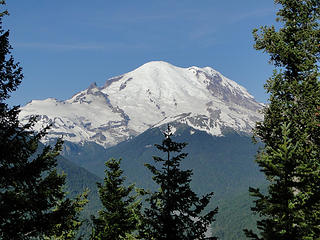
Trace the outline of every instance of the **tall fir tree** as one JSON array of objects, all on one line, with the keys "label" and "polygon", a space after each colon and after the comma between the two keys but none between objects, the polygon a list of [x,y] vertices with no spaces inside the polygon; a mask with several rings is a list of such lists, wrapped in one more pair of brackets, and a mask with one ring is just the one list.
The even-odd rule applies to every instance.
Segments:
[{"label": "tall fir tree", "polygon": [[164,133],[165,138],[161,145],[155,144],[156,147],[165,154],[165,158],[154,156],[153,158],[156,164],[160,164],[160,168],[150,164],[145,165],[153,174],[153,179],[161,188],[152,194],[146,199],[149,205],[144,212],[143,228],[140,230],[140,234],[143,239],[162,240],[185,240],[218,239],[215,237],[210,237],[206,236],[208,229],[214,221],[214,217],[218,210],[218,208],[208,212],[207,214],[201,214],[209,203],[213,194],[212,192],[200,198],[194,193],[190,187],[191,178],[192,174],[192,170],[181,170],[180,165],[181,161],[187,156],[187,153],[181,153],[182,149],[186,146],[186,143],[178,143],[171,140],[172,134],[169,125],[168,128]]},{"label": "tall fir tree", "polygon": [[93,226],[91,238],[93,240],[110,240],[131,239],[135,239],[134,235],[137,231],[140,219],[141,202],[136,200],[136,196],[133,192],[134,188],[134,184],[130,184],[127,188],[124,184],[126,178],[122,176],[123,172],[120,167],[121,159],[117,160],[112,158],[105,163],[107,168],[105,171],[106,175],[103,184],[97,182],[100,197],[103,207],[103,209],[98,212],[98,217],[92,216]]},{"label": "tall fir tree", "polygon": [[[10,97],[10,93],[16,90],[23,78],[22,69],[14,60],[10,52],[11,48],[9,41],[9,31],[2,30],[2,19],[8,12],[3,10],[0,15],[0,239],[4,240],[37,239],[47,237],[54,235],[61,236],[65,231],[69,231],[69,227],[66,223],[72,219],[77,221],[78,207],[82,198],[73,201],[65,198],[65,193],[62,188],[65,182],[65,176],[57,174],[56,168],[56,157],[61,149],[62,141],[58,140],[55,146],[45,146],[42,151],[39,148],[39,141],[46,133],[47,127],[37,133],[33,132],[33,127],[37,120],[37,117],[32,117],[25,125],[18,121],[19,106],[9,107],[5,101]],[[0,0],[0,6],[4,6],[5,2]]]},{"label": "tall fir tree", "polygon": [[262,50],[270,55],[270,60],[277,68],[272,76],[267,82],[265,87],[270,96],[269,103],[263,110],[264,120],[258,123],[255,130],[255,135],[266,145],[259,153],[256,160],[269,182],[268,192],[264,194],[257,189],[249,188],[251,195],[255,197],[255,206],[251,209],[260,215],[261,219],[256,223],[261,234],[257,234],[250,230],[245,230],[246,236],[251,239],[270,239],[285,240],[319,239],[320,235],[320,126],[319,122],[320,90],[319,75],[320,31],[319,27],[320,17],[320,0],[275,0],[275,3],[280,5],[277,21],[282,25],[279,29],[265,26],[258,30],[254,30],[255,46],[256,50]]}]

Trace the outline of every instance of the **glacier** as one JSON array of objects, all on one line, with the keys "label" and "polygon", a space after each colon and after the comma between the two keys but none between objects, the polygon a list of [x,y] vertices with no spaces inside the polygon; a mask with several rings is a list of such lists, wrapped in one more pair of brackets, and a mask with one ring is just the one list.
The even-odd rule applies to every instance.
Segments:
[{"label": "glacier", "polygon": [[41,100],[34,100],[21,108],[19,119],[24,123],[33,115],[37,115],[39,120],[35,127],[36,131],[51,123],[49,133],[43,141],[49,141],[54,138],[61,137],[65,140],[77,143],[94,142],[106,148],[138,135],[150,128],[170,123],[186,124],[196,130],[204,131],[215,136],[223,136],[225,129],[232,129],[236,131],[250,134],[256,122],[262,120],[262,115],[259,111],[265,105],[257,102],[254,98],[246,89],[235,82],[227,78],[217,71],[210,67],[201,68],[194,66],[186,68],[178,67],[164,61],[151,61],[132,71],[109,79],[100,87],[93,83],[86,89],[74,95],[69,99],[63,101],[52,98]]}]

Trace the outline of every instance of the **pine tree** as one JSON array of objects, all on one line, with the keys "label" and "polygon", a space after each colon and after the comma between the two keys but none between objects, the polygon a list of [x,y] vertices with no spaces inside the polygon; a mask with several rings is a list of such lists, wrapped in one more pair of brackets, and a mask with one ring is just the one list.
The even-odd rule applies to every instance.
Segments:
[{"label": "pine tree", "polygon": [[[55,146],[45,146],[41,151],[39,148],[39,141],[45,135],[48,128],[43,129],[37,133],[33,131],[33,127],[37,120],[37,117],[32,117],[25,125],[18,121],[19,106],[9,107],[5,101],[10,97],[10,93],[16,90],[23,78],[22,69],[14,60],[10,52],[11,48],[9,41],[9,31],[2,30],[2,17],[8,13],[3,10],[0,15],[0,239],[7,240],[34,239],[48,237],[54,235],[61,235],[64,231],[68,231],[68,227],[64,224],[77,216],[77,200],[73,201],[65,198],[65,193],[62,188],[65,182],[65,176],[57,174],[56,168],[56,157],[61,149],[62,141],[58,140]],[[4,5],[5,1],[0,1],[0,6]],[[59,223],[62,227],[55,228]]]},{"label": "pine tree", "polygon": [[96,240],[111,240],[130,239],[134,239],[133,234],[138,228],[141,205],[141,203],[136,200],[136,196],[132,193],[134,186],[133,184],[127,187],[123,185],[126,178],[122,176],[123,172],[120,167],[121,159],[117,160],[112,158],[106,162],[107,169],[105,170],[106,176],[103,184],[97,182],[101,202],[104,208],[98,212],[98,217],[92,217],[93,222],[93,226],[91,239]]},{"label": "pine tree", "polygon": [[267,82],[265,87],[270,96],[269,103],[263,111],[264,115],[264,120],[256,125],[255,134],[266,146],[260,150],[256,160],[269,182],[268,192],[264,194],[257,189],[249,188],[251,195],[255,197],[255,206],[251,209],[260,215],[261,219],[257,223],[260,234],[255,233],[251,230],[245,230],[246,236],[252,239],[288,239],[292,240],[311,239],[319,239],[320,233],[320,130],[319,117],[320,95],[319,70],[320,36],[319,22],[320,18],[320,2],[316,0],[278,0],[274,2],[281,5],[277,15],[281,27],[277,30],[274,26],[261,28],[260,32],[254,29],[255,49],[270,53],[270,59],[276,68],[273,75]]},{"label": "pine tree", "polygon": [[142,239],[165,240],[186,240],[217,239],[214,237],[205,237],[205,234],[214,220],[214,216],[218,210],[217,208],[204,215],[201,214],[208,204],[214,193],[210,193],[200,198],[191,190],[190,186],[192,170],[180,170],[180,162],[188,155],[185,153],[181,153],[182,149],[186,146],[186,143],[178,143],[171,140],[172,134],[169,125],[167,130],[164,134],[165,138],[161,145],[155,145],[159,150],[165,153],[165,158],[154,156],[153,158],[157,165],[160,165],[160,169],[153,165],[146,164],[147,168],[153,173],[153,180],[160,186],[160,190],[153,193],[146,199],[149,204],[148,208],[145,209],[144,214],[143,229],[139,231]]}]

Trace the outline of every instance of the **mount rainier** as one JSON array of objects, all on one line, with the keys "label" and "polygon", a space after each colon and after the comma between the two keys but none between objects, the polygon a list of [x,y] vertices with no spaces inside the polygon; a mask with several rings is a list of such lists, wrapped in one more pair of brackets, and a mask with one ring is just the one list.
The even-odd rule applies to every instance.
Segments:
[{"label": "mount rainier", "polygon": [[39,121],[35,127],[35,131],[50,123],[52,126],[45,140],[63,136],[64,140],[77,143],[94,142],[105,147],[109,147],[139,134],[150,128],[171,122],[186,124],[196,130],[205,131],[211,135],[222,136],[225,129],[232,129],[238,132],[250,133],[256,121],[261,120],[263,116],[257,111],[264,106],[259,103],[248,93],[246,89],[210,67],[201,68],[197,67],[181,68],[162,61],[152,61],[130,72],[107,80],[104,86],[99,87],[94,83],[68,100],[62,101],[51,98],[43,100],[33,100],[21,109],[20,120],[25,121],[32,115],[39,115]]}]

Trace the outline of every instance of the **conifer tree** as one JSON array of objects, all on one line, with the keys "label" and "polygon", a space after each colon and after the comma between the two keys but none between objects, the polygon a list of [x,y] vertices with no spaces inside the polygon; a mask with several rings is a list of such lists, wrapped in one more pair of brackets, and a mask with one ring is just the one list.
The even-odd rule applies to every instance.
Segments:
[{"label": "conifer tree", "polygon": [[261,219],[257,223],[260,234],[255,233],[251,230],[245,230],[246,236],[251,239],[270,239],[285,240],[319,239],[320,233],[320,130],[319,117],[320,95],[319,73],[320,35],[319,23],[320,19],[320,0],[274,0],[280,6],[277,20],[282,26],[278,29],[266,26],[254,31],[255,45],[256,50],[262,50],[270,55],[270,61],[277,67],[273,75],[267,82],[265,87],[270,96],[269,103],[263,111],[264,115],[264,121],[258,123],[255,130],[255,134],[266,145],[260,151],[256,160],[269,182],[268,192],[264,194],[257,189],[249,188],[251,195],[255,197],[255,206],[251,209],[260,215]]},{"label": "conifer tree", "polygon": [[[65,223],[72,219],[76,220],[78,209],[78,200],[73,201],[65,198],[65,193],[62,188],[65,182],[65,176],[57,174],[56,168],[56,157],[61,149],[62,141],[58,140],[55,146],[45,146],[42,151],[39,148],[39,141],[45,135],[48,128],[43,129],[37,133],[33,131],[33,127],[37,120],[37,117],[32,117],[25,125],[18,120],[19,106],[9,107],[5,101],[10,97],[10,93],[16,90],[23,78],[22,69],[14,60],[10,52],[11,48],[9,41],[9,31],[2,30],[2,17],[7,14],[7,11],[1,11],[0,18],[0,239],[4,240],[37,239],[41,239],[55,235],[60,235],[65,231],[69,231],[68,227]],[[5,1],[0,1],[0,6],[4,5]],[[55,227],[60,224],[59,228]]]},{"label": "conifer tree", "polygon": [[111,240],[130,239],[134,239],[134,234],[138,227],[140,215],[141,203],[136,200],[136,196],[132,193],[134,186],[133,184],[127,187],[123,185],[126,178],[122,176],[123,172],[120,167],[121,159],[117,160],[112,158],[105,163],[107,168],[105,171],[106,175],[103,184],[97,182],[100,197],[103,207],[103,209],[98,212],[98,217],[92,216],[93,224],[91,239],[96,240]]},{"label": "conifer tree", "polygon": [[164,134],[165,138],[161,145],[155,144],[156,147],[165,154],[165,159],[154,155],[153,159],[159,168],[150,164],[146,164],[147,168],[153,173],[153,180],[159,185],[160,189],[152,194],[146,199],[149,205],[144,212],[143,229],[139,231],[142,239],[163,240],[186,240],[217,239],[214,237],[206,237],[205,234],[214,220],[214,216],[218,210],[217,208],[203,215],[202,212],[208,204],[213,194],[212,192],[200,198],[192,190],[190,186],[192,170],[180,170],[180,163],[187,155],[187,153],[181,153],[182,149],[186,146],[186,143],[178,143],[171,140],[172,134],[169,125],[167,130]]},{"label": "conifer tree", "polygon": [[68,213],[62,222],[57,223],[52,229],[47,236],[44,236],[44,240],[76,240],[74,239],[81,240],[84,234],[79,234],[79,230],[85,220],[80,220],[80,214],[84,207],[88,202],[88,189],[86,191],[80,194],[73,200],[69,199],[64,201],[60,201],[57,206],[53,211],[61,211],[61,209],[65,209]]}]

